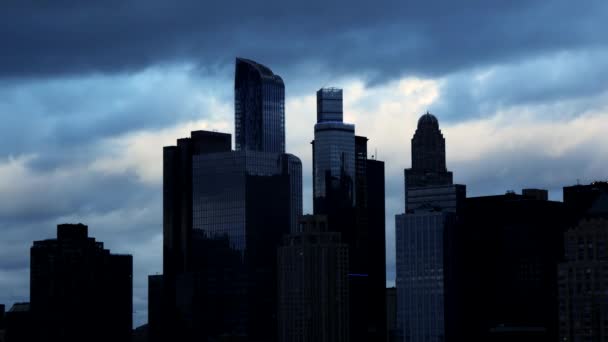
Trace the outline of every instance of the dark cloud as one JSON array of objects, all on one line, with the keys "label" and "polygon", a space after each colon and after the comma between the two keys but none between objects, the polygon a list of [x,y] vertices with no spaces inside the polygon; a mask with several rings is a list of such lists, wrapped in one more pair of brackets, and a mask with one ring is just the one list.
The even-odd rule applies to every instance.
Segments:
[{"label": "dark cloud", "polygon": [[[433,110],[449,121],[459,121],[484,117],[499,110],[504,110],[516,106],[526,106],[544,104],[560,104],[560,108],[553,111],[547,118],[551,118],[580,115],[589,109],[602,105],[594,98],[608,91],[608,84],[603,80],[608,79],[608,49],[592,49],[578,52],[562,52],[522,61],[517,63],[496,66],[452,74],[447,77],[440,90],[441,96],[437,103],[433,104]],[[583,99],[574,105],[564,106],[562,102]]]},{"label": "dark cloud", "polygon": [[206,71],[231,65],[235,55],[245,55],[271,65],[288,76],[293,68],[317,65],[328,74],[365,73],[372,82],[406,74],[442,75],[465,68],[557,51],[593,46],[605,46],[608,40],[603,31],[607,2],[599,0],[575,6],[569,1],[516,1],[502,2],[470,1],[466,3],[429,1],[422,2],[400,1],[373,2],[319,1],[296,2],[266,1],[262,3],[238,1],[204,2],[192,0],[173,2],[141,0],[95,2],[71,1],[42,3],[37,1],[3,2],[0,14],[0,39],[8,52],[0,55],[0,76],[5,77],[39,77],[71,74],[132,72],[154,65],[192,61]]}]

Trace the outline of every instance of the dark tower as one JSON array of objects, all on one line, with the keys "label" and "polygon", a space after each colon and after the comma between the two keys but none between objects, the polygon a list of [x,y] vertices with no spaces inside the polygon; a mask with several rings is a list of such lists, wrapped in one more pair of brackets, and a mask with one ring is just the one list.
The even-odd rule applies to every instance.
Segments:
[{"label": "dark tower", "polygon": [[419,341],[442,342],[448,340],[450,319],[450,285],[452,270],[452,249],[451,242],[457,227],[459,208],[462,204],[466,195],[466,187],[452,184],[452,173],[446,169],[445,141],[436,118],[428,112],[419,119],[417,129],[412,140],[412,168],[404,170],[405,180],[405,214],[396,215],[396,251],[397,319],[399,339],[405,341]]},{"label": "dark tower", "polygon": [[284,102],[285,92],[284,83],[280,76],[273,73],[268,67],[247,59],[236,58],[235,85],[235,136],[236,150],[285,153],[285,106]]},{"label": "dark tower", "polygon": [[385,305],[386,270],[385,257],[384,162],[367,159],[367,137],[355,136],[355,127],[351,124],[344,123],[342,106],[343,94],[340,88],[322,88],[317,93],[317,122],[314,128],[315,136],[313,143],[313,180],[314,214],[327,215],[330,229],[341,233],[343,241],[349,246],[349,300],[350,342],[386,340]]},{"label": "dark tower", "polygon": [[405,170],[406,192],[407,199],[407,188],[417,187],[446,185],[452,184],[452,172],[447,171],[446,165],[445,140],[439,126],[438,121],[435,116],[427,112],[419,119],[416,131],[411,141],[412,161],[412,168]]},{"label": "dark tower", "polygon": [[284,237],[284,244],[279,248],[278,257],[279,269],[278,276],[279,342],[349,342],[348,305],[348,246],[341,241],[341,233],[329,231],[326,217],[319,215],[303,215],[300,221],[300,230]]},{"label": "dark tower", "polygon": [[40,241],[35,241],[31,249],[31,284],[30,288],[31,310],[35,326],[34,333],[40,333],[39,339],[47,341],[130,341],[132,332],[132,256],[110,254],[109,250],[103,248],[103,244],[88,236],[88,227],[81,224],[63,224],[58,226],[57,238]]}]

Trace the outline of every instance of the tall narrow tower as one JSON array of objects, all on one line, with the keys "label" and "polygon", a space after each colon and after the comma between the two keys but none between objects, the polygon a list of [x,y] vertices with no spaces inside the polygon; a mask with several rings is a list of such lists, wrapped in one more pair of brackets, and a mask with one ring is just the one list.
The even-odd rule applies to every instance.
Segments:
[{"label": "tall narrow tower", "polygon": [[445,153],[445,140],[440,130],[437,118],[428,112],[419,119],[417,129],[412,140],[412,167],[405,170],[405,213],[396,216],[396,249],[397,321],[400,341],[417,342],[442,342],[448,340],[449,326],[449,312],[446,308],[450,300],[448,290],[451,269],[450,264],[451,248],[449,242],[457,224],[457,212],[466,195],[466,188],[462,185],[453,185],[451,172],[447,171]]},{"label": "tall narrow tower", "polygon": [[268,67],[244,58],[236,58],[235,85],[235,136],[236,150],[285,153],[285,88],[282,78],[271,71]]}]

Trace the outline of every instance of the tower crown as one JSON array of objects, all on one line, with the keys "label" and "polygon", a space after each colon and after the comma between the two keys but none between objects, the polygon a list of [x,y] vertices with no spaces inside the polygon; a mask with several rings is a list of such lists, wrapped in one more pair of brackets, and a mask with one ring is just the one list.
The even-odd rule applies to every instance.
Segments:
[{"label": "tower crown", "polygon": [[437,130],[439,126],[437,118],[432,114],[427,111],[427,113],[423,115],[419,118],[417,127],[419,128],[428,127],[433,128],[437,128]]},{"label": "tower crown", "polygon": [[418,121],[417,129],[412,140],[412,169],[434,172],[446,172],[445,151],[445,140],[441,132],[437,118],[432,114],[428,112],[422,115]]}]

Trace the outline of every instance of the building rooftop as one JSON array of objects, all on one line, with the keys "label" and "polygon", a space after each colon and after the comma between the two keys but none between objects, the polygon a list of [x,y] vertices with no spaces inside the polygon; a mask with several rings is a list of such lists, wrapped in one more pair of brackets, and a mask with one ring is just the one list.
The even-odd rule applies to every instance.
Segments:
[{"label": "building rooftop", "polygon": [[427,111],[427,113],[426,113],[419,118],[418,123],[418,128],[425,126],[429,126],[438,127],[439,126],[437,118],[432,114]]}]

